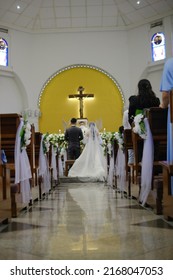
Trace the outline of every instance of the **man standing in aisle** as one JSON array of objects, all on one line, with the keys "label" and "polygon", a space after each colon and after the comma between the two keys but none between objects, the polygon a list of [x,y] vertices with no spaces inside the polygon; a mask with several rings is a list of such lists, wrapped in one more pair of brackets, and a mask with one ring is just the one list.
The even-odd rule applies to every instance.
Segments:
[{"label": "man standing in aisle", "polygon": [[83,138],[83,134],[81,128],[80,128],[76,126],[77,120],[76,118],[72,118],[71,121],[71,127],[66,129],[65,134],[65,139],[68,143],[68,159],[74,160],[78,158],[80,155],[80,142]]}]

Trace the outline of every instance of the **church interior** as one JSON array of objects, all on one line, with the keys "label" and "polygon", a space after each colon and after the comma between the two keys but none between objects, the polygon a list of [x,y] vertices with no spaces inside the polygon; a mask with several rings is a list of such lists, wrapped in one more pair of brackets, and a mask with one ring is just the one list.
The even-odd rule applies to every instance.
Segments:
[{"label": "church interior", "polygon": [[[160,88],[161,79],[165,61],[173,55],[173,0],[18,0],[0,1],[0,149],[1,153],[0,174],[0,260],[173,260],[173,197],[170,193],[171,175],[173,175],[173,166],[166,161],[165,153],[167,137],[167,112],[158,108],[146,111],[146,117],[150,125],[152,136],[162,156],[152,164],[159,167],[159,175],[152,177],[148,196],[143,204],[139,200],[142,177],[142,164],[138,160],[138,143],[143,140],[129,128],[123,135],[123,153],[118,132],[123,123],[124,111],[128,109],[130,95],[137,95],[137,85],[140,79],[148,79],[157,97],[162,100]],[[68,171],[74,162],[67,159],[67,144],[64,138],[64,134],[73,117],[87,126],[89,122],[95,122],[103,141],[108,175],[104,182],[93,182],[87,178],[68,178]],[[135,163],[128,163],[128,149],[134,149]],[[123,160],[123,171],[118,174],[118,152]],[[24,175],[24,167],[29,171]]]}]

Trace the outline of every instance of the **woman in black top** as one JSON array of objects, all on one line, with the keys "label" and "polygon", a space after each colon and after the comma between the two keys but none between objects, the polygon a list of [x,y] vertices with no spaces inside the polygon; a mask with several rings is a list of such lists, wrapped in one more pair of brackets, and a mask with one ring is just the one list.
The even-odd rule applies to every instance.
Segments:
[{"label": "woman in black top", "polygon": [[159,107],[160,103],[160,101],[158,97],[157,98],[154,92],[153,93],[152,87],[150,81],[146,79],[143,79],[139,81],[138,86],[138,95],[134,95],[129,98],[129,122],[131,125],[136,114],[140,113],[143,109],[148,108],[155,107]]}]

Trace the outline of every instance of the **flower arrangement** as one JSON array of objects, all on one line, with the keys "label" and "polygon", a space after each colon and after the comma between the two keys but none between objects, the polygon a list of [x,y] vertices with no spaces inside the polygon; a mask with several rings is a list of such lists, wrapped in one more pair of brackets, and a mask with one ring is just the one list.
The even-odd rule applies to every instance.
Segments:
[{"label": "flower arrangement", "polygon": [[107,153],[111,155],[112,155],[112,147],[114,143],[115,135],[115,133],[113,132],[102,132],[104,133],[100,133],[100,135],[102,139],[102,144],[104,151],[105,156]]},{"label": "flower arrangement", "polygon": [[49,153],[50,144],[49,137],[49,133],[45,133],[47,134],[43,134],[43,143],[42,141],[43,148],[43,152],[45,155],[48,151]]},{"label": "flower arrangement", "polygon": [[67,141],[65,141],[64,134],[61,133],[57,134],[54,133],[52,134],[47,133],[43,135],[43,150],[45,155],[49,150],[51,144],[52,144],[56,153],[57,153],[57,150],[59,150],[59,154],[62,155],[66,149],[67,147]]},{"label": "flower arrangement", "polygon": [[67,148],[68,144],[66,140],[65,141],[65,137],[64,133],[60,133],[56,135],[57,139],[58,146],[60,155],[63,155],[65,151]]},{"label": "flower arrangement", "polygon": [[58,146],[58,134],[49,134],[48,139],[50,144],[52,144],[55,154],[57,154]]},{"label": "flower arrangement", "polygon": [[143,114],[139,114],[135,116],[134,119],[134,125],[133,129],[134,133],[137,133],[141,138],[146,139],[147,137],[147,133],[144,121],[144,116]]},{"label": "flower arrangement", "polygon": [[[63,155],[68,146],[68,144],[66,140],[65,141],[65,136],[63,133],[55,134],[51,134],[47,133],[43,135],[43,150],[45,155],[49,150],[50,144],[52,144],[56,152],[58,147],[59,154],[60,156]],[[108,153],[108,154],[112,155],[112,149],[114,142],[115,136],[115,132],[104,132],[100,134],[102,140],[102,144],[101,145],[103,146],[105,155]],[[84,149],[85,145],[83,142],[84,141],[80,141],[81,152]]]},{"label": "flower arrangement", "polygon": [[27,149],[25,148],[30,144],[31,140],[30,141],[31,135],[31,126],[27,119],[25,117],[24,119],[24,123],[22,127],[20,132],[21,144],[21,152],[23,149]]}]

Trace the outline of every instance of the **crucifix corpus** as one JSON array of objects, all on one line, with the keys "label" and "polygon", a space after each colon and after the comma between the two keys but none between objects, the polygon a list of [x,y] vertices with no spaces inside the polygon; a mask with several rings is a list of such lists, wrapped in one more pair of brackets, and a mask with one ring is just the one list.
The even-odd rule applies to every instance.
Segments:
[{"label": "crucifix corpus", "polygon": [[69,95],[69,98],[75,98],[79,100],[79,106],[80,106],[79,108],[80,118],[83,118],[83,110],[84,108],[83,103],[83,99],[86,98],[90,97],[94,97],[94,94],[85,93],[87,94],[85,94],[83,93],[84,89],[82,86],[79,86],[78,91],[80,93],[76,94],[73,94]]}]

